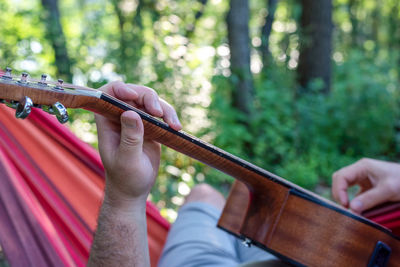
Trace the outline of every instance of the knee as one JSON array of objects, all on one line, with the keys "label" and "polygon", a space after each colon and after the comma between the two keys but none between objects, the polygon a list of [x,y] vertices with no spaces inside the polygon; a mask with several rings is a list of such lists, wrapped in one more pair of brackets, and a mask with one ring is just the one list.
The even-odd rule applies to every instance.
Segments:
[{"label": "knee", "polygon": [[221,210],[222,210],[225,204],[225,199],[223,195],[211,186],[207,184],[199,184],[195,186],[194,186],[191,191],[189,195],[186,198],[185,203],[194,202],[203,202],[209,204],[210,204]]}]

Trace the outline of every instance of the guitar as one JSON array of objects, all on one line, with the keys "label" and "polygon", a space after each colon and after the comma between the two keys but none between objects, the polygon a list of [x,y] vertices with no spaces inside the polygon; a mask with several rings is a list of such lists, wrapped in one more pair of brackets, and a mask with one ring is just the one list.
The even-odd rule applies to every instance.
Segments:
[{"label": "guitar", "polygon": [[246,245],[255,245],[268,251],[285,261],[297,266],[400,266],[400,239],[387,229],[338,205],[254,165],[182,131],[175,131],[165,123],[134,107],[98,90],[64,83],[61,79],[56,82],[47,82],[44,74],[40,80],[30,79],[25,72],[19,79],[11,75],[11,69],[7,68],[5,73],[0,77],[0,101],[16,110],[16,118],[27,118],[32,108],[42,108],[55,115],[62,124],[68,120],[67,108],[81,108],[98,113],[117,121],[124,111],[132,110],[138,113],[143,121],[146,137],[154,140],[236,178],[240,183],[234,184],[218,224],[219,227],[243,239]]}]

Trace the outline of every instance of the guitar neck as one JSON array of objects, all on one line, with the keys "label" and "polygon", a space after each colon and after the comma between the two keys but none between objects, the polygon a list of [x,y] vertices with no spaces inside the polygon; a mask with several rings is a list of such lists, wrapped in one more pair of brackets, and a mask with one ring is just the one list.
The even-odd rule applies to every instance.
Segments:
[{"label": "guitar neck", "polygon": [[[270,207],[273,203],[278,210],[280,205],[284,205],[285,199],[291,194],[326,207],[366,223],[373,224],[364,218],[350,212],[338,205],[254,165],[182,131],[175,131],[165,123],[130,105],[98,90],[63,83],[61,79],[57,83],[47,82],[43,74],[41,80],[28,79],[25,73],[19,80],[8,71],[0,79],[0,102],[5,102],[15,107],[19,106],[21,110],[28,113],[21,115],[27,116],[33,104],[55,108],[59,113],[59,122],[65,122],[66,108],[83,108],[98,113],[118,122],[123,111],[132,110],[139,114],[143,121],[146,138],[151,139],[206,164],[227,174],[244,183],[248,187],[250,197],[257,207],[264,207],[266,202]],[[249,210],[249,215],[258,214],[258,210]],[[263,209],[263,213],[269,213]]]},{"label": "guitar neck", "polygon": [[306,197],[344,211],[342,207],[271,173],[201,140],[182,131],[176,131],[171,128],[165,123],[134,107],[107,94],[94,89],[66,84],[58,84],[41,80],[41,81],[31,79],[23,81],[14,77],[3,75],[0,81],[0,99],[18,101],[26,96],[30,98],[33,103],[37,104],[50,106],[57,102],[61,103],[68,108],[82,108],[99,113],[114,120],[119,121],[120,116],[124,111],[131,110],[139,114],[143,120],[146,137],[153,140],[206,164],[227,174],[246,184],[251,192],[255,190],[261,190],[260,181],[278,184],[288,189],[299,193]]},{"label": "guitar neck", "polygon": [[100,99],[113,106],[111,111],[109,106],[106,108],[108,116],[110,112],[119,116],[122,112],[130,110],[134,111],[139,114],[143,121],[144,125],[146,138],[154,140],[172,149],[204,163],[238,179],[245,183],[250,181],[251,177],[241,177],[237,175],[245,170],[250,171],[262,176],[264,179],[268,179],[281,184],[287,187],[297,187],[297,186],[244,160],[233,155],[183,131],[177,131],[168,126],[166,123],[132,106],[113,97],[103,93]]},{"label": "guitar neck", "polygon": [[223,150],[201,140],[183,131],[177,131],[168,126],[167,124],[136,108],[107,94],[103,93],[100,98],[103,102],[97,107],[94,110],[106,116],[110,116],[115,119],[119,118],[121,113],[128,110],[132,110],[138,113],[143,120],[146,138],[154,140],[174,150],[184,154],[201,162],[209,166],[219,170],[250,186],[250,190],[257,185],[260,179],[267,179],[273,183],[277,183],[289,189],[294,190],[309,198],[315,199],[327,205],[332,206],[336,209],[344,210],[342,207],[333,202],[321,197],[316,194],[298,186],[274,174],[252,164]]}]

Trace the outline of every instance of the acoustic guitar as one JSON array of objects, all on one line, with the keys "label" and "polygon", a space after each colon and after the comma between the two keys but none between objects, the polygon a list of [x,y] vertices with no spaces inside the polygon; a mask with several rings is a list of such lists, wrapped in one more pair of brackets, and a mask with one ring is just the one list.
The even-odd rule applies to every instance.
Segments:
[{"label": "acoustic guitar", "polygon": [[255,245],[266,250],[287,262],[297,266],[400,266],[400,239],[389,230],[363,217],[353,213],[336,204],[256,166],[184,132],[171,129],[167,124],[132,106],[98,90],[62,83],[64,81],[48,82],[44,74],[40,80],[30,79],[24,72],[19,79],[11,75],[11,69],[7,68],[6,72],[0,78],[0,101],[16,110],[16,118],[27,118],[32,108],[41,108],[57,116],[61,124],[68,120],[67,108],[81,108],[101,114],[116,121],[124,111],[133,110],[141,116],[147,137],[232,176],[240,182],[233,186],[222,215],[218,223],[219,227],[243,239],[245,245]]}]

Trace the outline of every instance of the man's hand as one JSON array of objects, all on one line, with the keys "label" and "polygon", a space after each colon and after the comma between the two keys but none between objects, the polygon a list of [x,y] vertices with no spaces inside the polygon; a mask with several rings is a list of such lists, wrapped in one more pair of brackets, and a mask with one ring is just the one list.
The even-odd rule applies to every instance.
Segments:
[{"label": "man's hand", "polygon": [[[158,173],[160,154],[160,145],[152,140],[146,140],[143,136],[143,124],[138,114],[132,111],[127,111],[122,114],[120,124],[111,121],[100,115],[96,115],[96,120],[99,138],[99,148],[101,157],[106,170],[107,179],[106,182],[106,200],[111,202],[119,208],[131,208],[132,201],[140,201],[143,205]],[[103,86],[100,90],[143,110],[154,116],[161,117],[175,130],[180,130],[181,126],[175,111],[169,104],[159,98],[155,91],[147,87],[130,84],[125,84],[121,82],[115,82]]]},{"label": "man's hand", "polygon": [[[99,149],[103,164],[106,170],[106,186],[104,199],[98,219],[98,224],[89,259],[88,266],[150,266],[149,259],[145,210],[146,206],[146,199],[157,176],[160,158],[160,145],[152,140],[148,140],[143,136],[144,132],[143,124],[138,114],[132,111],[122,113],[119,124],[99,115],[95,115],[99,139]],[[167,103],[158,97],[154,90],[143,86],[115,82],[103,86],[100,90],[143,110],[154,116],[161,117],[175,130],[180,130],[181,126],[174,109]]]},{"label": "man's hand", "polygon": [[[400,164],[365,158],[353,164],[343,168],[333,174],[332,191],[334,198],[344,206],[348,207],[356,213],[360,213],[379,204],[389,201],[400,201]],[[349,199],[347,193],[347,189],[354,185],[360,185],[360,191],[356,197],[349,203]]]}]

